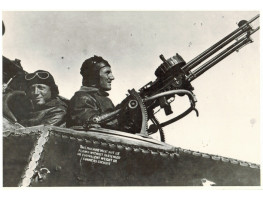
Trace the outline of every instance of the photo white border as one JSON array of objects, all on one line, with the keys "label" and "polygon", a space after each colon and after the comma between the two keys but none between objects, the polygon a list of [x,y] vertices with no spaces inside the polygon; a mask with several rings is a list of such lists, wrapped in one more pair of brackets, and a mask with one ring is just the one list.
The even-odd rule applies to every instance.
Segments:
[{"label": "photo white border", "polygon": [[[256,190],[252,187],[223,187],[207,189],[208,188],[192,187],[145,187],[97,188],[93,187],[85,188],[47,188],[43,189],[37,188],[18,189],[14,188],[1,188],[1,198],[34,199],[60,198],[67,199],[80,198],[111,199],[152,199],[164,199],[162,198],[176,199],[180,198],[185,199],[198,197],[204,199],[228,199],[232,198],[237,199],[255,199],[262,198],[262,186]],[[240,1],[221,0],[219,1],[197,0],[199,1],[190,0],[176,1],[172,0],[152,1],[134,0],[130,1],[110,0],[83,1],[79,0],[70,1],[59,1],[51,0],[39,1],[25,0],[21,1],[15,0],[1,1],[1,11],[35,10],[39,11],[54,10],[68,10],[72,11],[89,10],[115,10],[130,11],[137,10],[141,11],[156,10],[171,10],[175,11],[182,10],[189,11],[194,10],[205,11],[210,10],[214,11],[231,10],[235,10],[239,11],[246,10],[262,10],[262,2],[258,0]],[[262,75],[262,67],[261,65],[260,78],[260,87],[261,85],[260,96],[261,102],[260,113],[263,113],[262,98],[262,90],[263,86]],[[260,121],[261,144],[263,144],[262,131],[262,117]],[[262,52],[262,41],[260,47],[260,52]],[[0,168],[2,178],[2,164]],[[261,158],[262,156],[262,145],[261,146]],[[262,19],[260,22],[262,28]],[[0,153],[2,156],[2,147]],[[260,36],[262,36],[262,30],[261,32]],[[262,158],[261,160],[261,167],[262,165]],[[262,176],[262,169],[261,171],[261,178]],[[261,179],[261,186],[262,184],[262,177]]]}]

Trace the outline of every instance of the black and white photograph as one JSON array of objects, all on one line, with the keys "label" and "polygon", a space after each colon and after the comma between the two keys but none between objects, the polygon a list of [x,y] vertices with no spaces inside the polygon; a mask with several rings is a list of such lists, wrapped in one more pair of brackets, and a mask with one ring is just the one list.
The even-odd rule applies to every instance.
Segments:
[{"label": "black and white photograph", "polygon": [[86,10],[81,11],[35,11],[31,10],[9,11],[2,11],[2,82],[3,187],[63,187],[120,186],[174,186],[219,187],[246,186],[259,189],[261,185],[260,144],[260,11],[255,10],[239,11],[178,11],[170,11]]}]

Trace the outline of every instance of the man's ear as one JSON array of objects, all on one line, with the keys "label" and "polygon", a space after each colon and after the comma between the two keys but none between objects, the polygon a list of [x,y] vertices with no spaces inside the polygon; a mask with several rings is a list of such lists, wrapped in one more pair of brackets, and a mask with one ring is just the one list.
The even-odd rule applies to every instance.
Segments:
[{"label": "man's ear", "polygon": [[34,106],[32,100],[31,101],[30,96],[27,88],[24,92],[25,92],[25,96],[27,101],[28,101],[30,105],[34,110]]}]

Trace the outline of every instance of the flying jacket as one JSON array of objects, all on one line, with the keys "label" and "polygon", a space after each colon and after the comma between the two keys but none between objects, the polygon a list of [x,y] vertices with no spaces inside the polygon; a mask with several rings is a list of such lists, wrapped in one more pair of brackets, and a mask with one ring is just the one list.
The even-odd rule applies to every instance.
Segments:
[{"label": "flying jacket", "polygon": [[[110,99],[106,96],[110,95],[106,92],[101,91],[97,88],[91,87],[81,86],[80,90],[76,92],[70,101],[69,106],[68,114],[67,127],[78,126],[82,126],[88,122],[88,121],[92,121],[93,116],[98,116],[114,110],[115,107]],[[116,119],[108,122],[102,123],[100,125],[101,127],[106,128],[116,129],[118,127],[118,123]]]},{"label": "flying jacket", "polygon": [[61,100],[59,98],[55,98],[46,103],[46,104],[42,106],[40,110],[35,110],[31,109],[28,113],[25,119],[22,119],[22,120],[18,122],[27,127],[39,125],[43,124],[46,125],[50,125],[61,126],[66,121],[67,107],[66,103],[65,103]]}]

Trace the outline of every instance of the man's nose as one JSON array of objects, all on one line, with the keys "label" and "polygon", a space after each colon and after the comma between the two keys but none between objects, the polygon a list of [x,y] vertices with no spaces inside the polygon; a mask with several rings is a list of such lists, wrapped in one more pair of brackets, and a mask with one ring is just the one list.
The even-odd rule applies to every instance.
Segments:
[{"label": "man's nose", "polygon": [[114,74],[109,74],[109,78],[112,80],[116,79],[115,78],[113,75]]}]

